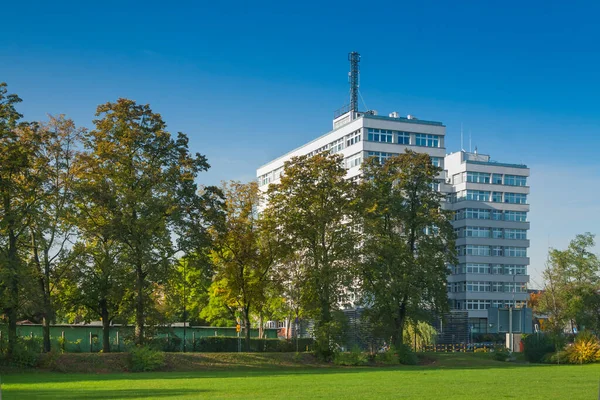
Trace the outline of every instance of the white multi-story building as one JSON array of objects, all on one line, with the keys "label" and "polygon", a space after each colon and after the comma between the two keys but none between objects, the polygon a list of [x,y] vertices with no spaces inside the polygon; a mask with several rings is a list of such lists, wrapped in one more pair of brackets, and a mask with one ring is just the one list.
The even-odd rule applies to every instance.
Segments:
[{"label": "white multi-story building", "polygon": [[501,327],[488,326],[488,313],[491,308],[525,307],[528,296],[527,289],[529,259],[527,255],[529,244],[528,235],[529,223],[527,217],[529,206],[527,201],[529,169],[524,165],[493,162],[488,155],[460,151],[444,157],[450,191],[447,207],[455,212],[453,224],[457,236],[456,247],[458,255],[458,264],[453,266],[448,281],[448,289],[452,310],[467,310],[473,333],[480,333],[502,331]]},{"label": "white multi-story building", "polygon": [[378,157],[380,161],[404,152],[407,148],[416,152],[427,153],[435,165],[443,167],[446,150],[444,145],[446,127],[439,122],[420,120],[412,116],[399,117],[397,113],[392,113],[387,116],[379,116],[375,111],[355,113],[351,111],[336,118],[333,122],[333,130],[318,138],[264,165],[257,170],[257,176],[260,187],[266,190],[269,183],[278,182],[285,162],[296,156],[316,154],[328,150],[333,153],[341,153],[344,158],[344,166],[348,170],[347,178],[352,179],[360,175],[360,166],[363,160],[370,157]]}]

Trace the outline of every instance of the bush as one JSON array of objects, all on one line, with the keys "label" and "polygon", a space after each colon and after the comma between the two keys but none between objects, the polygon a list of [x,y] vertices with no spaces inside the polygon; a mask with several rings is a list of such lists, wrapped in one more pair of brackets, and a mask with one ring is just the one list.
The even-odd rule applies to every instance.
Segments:
[{"label": "bush", "polygon": [[[212,336],[197,338],[193,350],[199,352],[238,352],[238,337],[222,337]],[[251,338],[250,343],[250,348],[251,352],[296,352],[296,340],[266,339]],[[308,338],[302,338],[298,340],[298,349],[300,352],[309,351],[313,348],[314,339]],[[240,338],[242,351],[246,352],[245,342],[245,338]],[[188,345],[188,351],[192,349]]]},{"label": "bush", "polygon": [[524,347],[524,356],[527,361],[534,363],[542,363],[547,355],[556,351],[555,345],[550,337],[546,335],[540,334],[532,334],[524,337],[522,340]]},{"label": "bush", "polygon": [[510,357],[510,353],[508,349],[506,347],[502,346],[498,346],[494,348],[494,351],[492,355],[492,358],[497,361],[501,361],[503,362],[507,361]]},{"label": "bush", "polygon": [[32,368],[37,366],[39,362],[40,353],[39,352],[29,348],[21,342],[18,342],[14,348],[12,354],[3,354],[2,359],[2,364],[12,367],[21,368]]},{"label": "bush", "polygon": [[558,351],[560,352],[550,353],[548,354],[544,357],[543,362],[547,363],[558,364],[568,364],[569,362],[568,357],[566,351]]},{"label": "bush", "polygon": [[408,365],[417,365],[418,363],[418,359],[417,355],[413,352],[409,346],[405,344],[402,344],[398,349],[398,359],[401,364]]},{"label": "bush", "polygon": [[375,362],[380,364],[387,365],[395,365],[399,364],[399,360],[398,353],[394,346],[390,346],[388,350],[376,354],[375,358]]},{"label": "bush", "polygon": [[368,355],[362,352],[358,346],[354,346],[350,352],[337,352],[334,354],[333,361],[335,365],[350,366],[357,366],[366,365],[368,362]]},{"label": "bush", "polygon": [[130,352],[130,369],[134,372],[143,372],[154,371],[160,368],[164,365],[164,353],[145,346],[141,346],[132,349]]},{"label": "bush", "polygon": [[600,342],[597,337],[588,331],[584,331],[576,336],[574,343],[571,345],[566,347],[565,351],[568,362],[572,364],[578,364],[591,363],[600,360]]}]

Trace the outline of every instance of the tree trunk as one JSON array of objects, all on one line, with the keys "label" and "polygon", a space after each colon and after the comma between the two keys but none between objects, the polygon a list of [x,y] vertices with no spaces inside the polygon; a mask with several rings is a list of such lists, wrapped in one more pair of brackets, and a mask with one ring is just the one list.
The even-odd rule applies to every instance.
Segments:
[{"label": "tree trunk", "polygon": [[46,259],[44,267],[43,290],[43,311],[44,315],[43,322],[43,352],[51,352],[50,325],[53,320],[53,312],[50,295],[50,269],[49,264]]},{"label": "tree trunk", "polygon": [[106,299],[102,299],[100,303],[101,311],[101,315],[103,330],[103,334],[102,349],[103,353],[110,353],[110,322]]},{"label": "tree trunk", "polygon": [[245,343],[246,351],[249,352],[251,351],[250,346],[250,329],[251,323],[250,325],[249,311],[249,307],[244,308],[244,313],[245,333]]},{"label": "tree trunk", "polygon": [[392,338],[392,344],[396,349],[400,348],[403,344],[403,330],[406,318],[406,305],[404,302],[400,307],[397,317],[394,320],[395,324],[394,329],[394,334]]},{"label": "tree trunk", "polygon": [[9,272],[8,277],[8,291],[9,295],[7,304],[4,309],[9,321],[8,330],[8,353],[12,354],[17,344],[17,305],[19,292],[18,283],[18,267],[17,238],[12,227],[9,231],[8,268]]},{"label": "tree trunk", "polygon": [[139,264],[136,269],[137,275],[136,287],[137,291],[136,306],[136,325],[135,330],[136,344],[143,345],[144,341],[144,319],[144,297],[143,299],[144,291],[144,278],[142,269]]}]

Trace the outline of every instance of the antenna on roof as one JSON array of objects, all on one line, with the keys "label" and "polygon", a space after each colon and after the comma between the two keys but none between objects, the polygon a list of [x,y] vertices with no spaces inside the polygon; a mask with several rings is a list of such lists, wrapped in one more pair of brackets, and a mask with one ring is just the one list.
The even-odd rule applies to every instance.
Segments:
[{"label": "antenna on roof", "polygon": [[464,147],[463,134],[463,124],[461,121],[461,129],[460,134],[461,136],[460,135],[461,144],[460,142],[461,147],[461,151],[464,151]]},{"label": "antenna on roof", "polygon": [[472,150],[471,143],[472,145],[471,138],[471,130],[469,130],[469,150],[470,154]]},{"label": "antenna on roof", "polygon": [[358,112],[358,103],[359,75],[359,70],[360,54],[357,52],[352,52],[348,54],[348,60],[350,61],[349,84],[350,82],[350,111],[354,113]]}]

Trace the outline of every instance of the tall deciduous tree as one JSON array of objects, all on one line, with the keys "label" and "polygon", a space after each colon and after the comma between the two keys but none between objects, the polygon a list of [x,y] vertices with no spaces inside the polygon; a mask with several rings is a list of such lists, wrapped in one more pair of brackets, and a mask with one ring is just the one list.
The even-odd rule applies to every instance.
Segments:
[{"label": "tall deciduous tree", "polygon": [[259,211],[261,193],[256,182],[244,184],[237,182],[231,182],[223,185],[223,191],[225,198],[225,210],[223,218],[212,227],[213,245],[212,258],[215,270],[214,282],[210,292],[214,303],[220,304],[228,310],[233,317],[240,312],[245,329],[246,350],[250,351],[251,314],[260,310],[266,299],[271,270],[277,259],[277,245],[273,229],[269,221],[260,216]]},{"label": "tall deciduous tree", "polygon": [[51,116],[49,122],[40,125],[37,134],[40,141],[40,157],[38,176],[40,176],[39,187],[39,200],[36,206],[32,208],[32,214],[28,220],[31,242],[31,261],[34,267],[39,285],[41,313],[43,320],[43,351],[50,351],[50,323],[54,321],[54,307],[52,297],[55,291],[57,281],[69,266],[69,242],[75,234],[74,220],[72,216],[73,204],[73,186],[75,174],[74,164],[83,131],[76,128],[72,120],[61,115],[57,117]]},{"label": "tall deciduous tree", "polygon": [[342,156],[323,153],[317,155],[296,157],[286,162],[280,183],[270,185],[268,192],[268,206],[265,212],[274,222],[286,247],[294,253],[305,267],[304,286],[301,295],[302,307],[315,322],[315,333],[319,354],[327,358],[331,356],[335,326],[334,313],[347,299],[348,290],[353,280],[352,265],[356,258],[356,248],[358,237],[351,216],[351,209],[354,193],[354,186],[352,182],[345,179],[346,170],[342,167]]},{"label": "tall deciduous tree", "polygon": [[26,245],[24,241],[28,221],[32,215],[40,197],[40,166],[43,164],[40,139],[37,133],[38,127],[34,124],[19,123],[22,116],[14,108],[22,100],[16,95],[7,93],[6,83],[0,83],[0,299],[4,313],[8,319],[9,352],[12,352],[17,341],[16,329],[22,276],[26,265],[24,261]]},{"label": "tall deciduous tree", "polygon": [[379,325],[395,346],[403,344],[403,332],[408,317],[414,321],[422,320],[428,312],[446,310],[448,303],[446,285],[448,271],[447,264],[454,261],[454,236],[449,213],[441,208],[444,195],[435,189],[440,168],[433,166],[428,155],[408,151],[403,154],[387,159],[382,166],[375,158],[367,159],[363,165],[363,179],[358,191],[360,221],[363,229],[361,272],[360,276],[362,299],[373,322]]},{"label": "tall deciduous tree", "polygon": [[189,154],[187,137],[181,133],[173,139],[160,115],[153,112],[148,105],[140,105],[131,100],[120,99],[114,103],[107,103],[98,107],[95,128],[86,135],[85,146],[89,153],[85,160],[85,168],[88,172],[82,175],[84,179],[93,179],[90,183],[106,193],[96,199],[90,199],[90,206],[94,207],[96,202],[103,202],[105,207],[112,207],[114,212],[109,223],[111,234],[125,247],[124,260],[134,272],[136,300],[135,310],[136,340],[140,344],[144,342],[145,328],[148,300],[154,287],[151,283],[166,284],[168,268],[174,265],[171,258],[180,250],[172,238],[175,228],[183,220],[181,207],[190,207],[199,202],[187,198],[198,195],[195,180],[199,172],[207,169],[209,166],[204,156]]},{"label": "tall deciduous tree", "polygon": [[570,243],[566,250],[550,249],[547,265],[543,274],[545,288],[538,300],[537,310],[548,315],[552,330],[560,332],[568,326],[581,329],[585,327],[593,329],[600,329],[600,278],[598,274],[600,270],[600,258],[590,250],[595,246],[594,234],[589,233],[577,235]]}]

